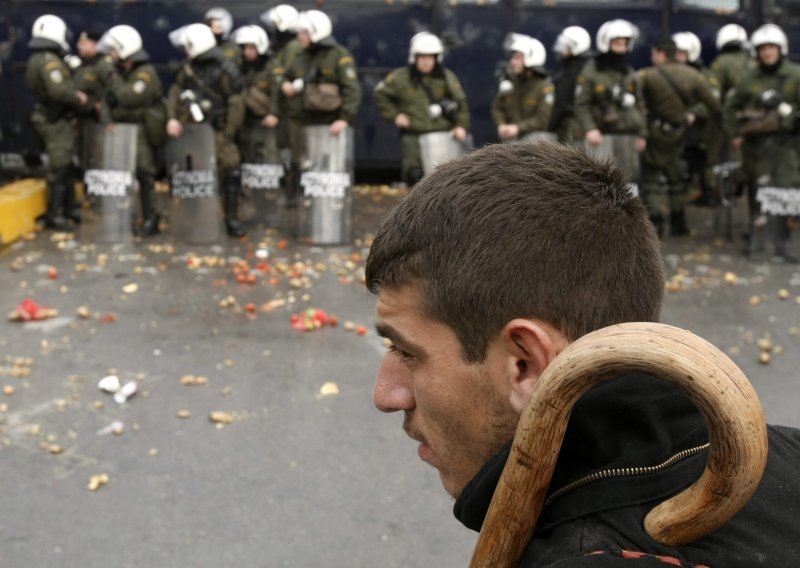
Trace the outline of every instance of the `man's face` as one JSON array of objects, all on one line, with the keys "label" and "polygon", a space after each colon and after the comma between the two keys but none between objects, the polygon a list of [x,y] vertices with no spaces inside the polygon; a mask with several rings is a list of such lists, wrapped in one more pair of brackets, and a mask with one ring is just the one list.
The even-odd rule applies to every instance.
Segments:
[{"label": "man's face", "polygon": [[616,38],[610,41],[609,47],[609,51],[613,53],[620,54],[626,54],[628,51],[628,38]]},{"label": "man's face", "polygon": [[511,69],[514,74],[519,75],[523,73],[525,68],[524,63],[524,55],[520,52],[514,52],[511,57],[509,61]]},{"label": "man's face", "polygon": [[213,34],[217,37],[221,37],[224,32],[222,21],[217,19],[213,19],[208,24],[211,29]]},{"label": "man's face", "polygon": [[415,57],[415,61],[416,69],[422,74],[428,74],[432,72],[435,66],[436,62],[436,56],[429,54],[420,54]]},{"label": "man's face", "polygon": [[675,54],[675,58],[678,62],[686,64],[688,63],[688,52],[686,51],[681,50],[677,50]]},{"label": "man's face", "polygon": [[508,358],[503,357],[502,347],[497,340],[490,344],[486,359],[480,364],[467,364],[462,358],[460,345],[453,330],[446,325],[426,318],[419,311],[419,295],[413,287],[381,290],[376,307],[376,321],[379,334],[391,340],[392,344],[379,369],[374,390],[374,405],[383,412],[405,411],[403,428],[408,435],[419,442],[418,452],[419,458],[438,469],[444,488],[455,498],[490,457],[494,455],[514,434],[519,416],[512,408],[509,401],[509,386],[506,378]]},{"label": "man's face", "polygon": [[779,60],[781,56],[780,46],[772,44],[765,44],[757,47],[757,55],[760,62],[765,65],[775,65]]},{"label": "man's face", "polygon": [[297,39],[300,45],[305,49],[311,46],[311,41],[309,33],[307,30],[299,30],[297,34]]},{"label": "man's face", "polygon": [[79,57],[84,58],[89,58],[94,57],[97,53],[97,42],[82,35],[81,35],[78,40],[76,45]]},{"label": "man's face", "polygon": [[654,65],[658,65],[662,64],[666,62],[667,58],[664,52],[656,49],[651,49],[651,60]]},{"label": "man's face", "polygon": [[250,62],[255,61],[258,57],[258,53],[257,49],[254,45],[250,44],[245,44],[242,49],[242,53],[244,60]]}]

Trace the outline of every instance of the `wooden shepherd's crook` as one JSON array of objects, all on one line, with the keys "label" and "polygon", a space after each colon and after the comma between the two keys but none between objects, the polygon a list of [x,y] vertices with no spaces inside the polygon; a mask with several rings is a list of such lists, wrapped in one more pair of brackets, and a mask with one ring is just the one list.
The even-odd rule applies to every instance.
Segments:
[{"label": "wooden shepherd's crook", "polygon": [[709,433],[710,448],[706,467],[699,479],[688,488],[652,509],[644,520],[644,528],[656,541],[673,546],[688,543],[720,527],[748,501],[758,486],[767,458],[767,433],[763,410],[752,387],[740,369],[724,354],[709,343],[687,331],[661,324],[649,323],[626,323],[605,328],[584,336],[567,347],[546,369],[540,378],[519,423],[510,455],[491,503],[469,567],[516,568],[532,535],[543,505],[573,405],[591,386],[626,373],[647,373],[661,378],[685,391],[705,417]]}]

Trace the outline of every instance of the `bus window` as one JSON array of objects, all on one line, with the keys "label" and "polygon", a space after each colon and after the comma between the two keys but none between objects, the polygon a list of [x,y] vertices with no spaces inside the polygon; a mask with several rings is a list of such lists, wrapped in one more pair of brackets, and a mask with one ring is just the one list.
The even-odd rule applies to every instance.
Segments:
[{"label": "bus window", "polygon": [[713,12],[717,14],[728,14],[736,12],[740,9],[740,0],[675,0],[675,6],[678,8],[696,9]]}]

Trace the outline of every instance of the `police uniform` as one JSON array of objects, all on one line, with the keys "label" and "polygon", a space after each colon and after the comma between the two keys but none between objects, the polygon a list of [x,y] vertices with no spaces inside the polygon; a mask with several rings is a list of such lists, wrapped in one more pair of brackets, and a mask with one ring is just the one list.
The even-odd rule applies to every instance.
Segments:
[{"label": "police uniform", "polygon": [[[725,110],[726,127],[733,137],[742,136],[744,140],[742,151],[744,180],[748,188],[751,222],[759,215],[759,206],[755,199],[758,184],[776,187],[800,187],[800,166],[798,159],[796,134],[797,110],[800,106],[800,81],[797,68],[783,57],[774,69],[758,65],[747,70],[726,101]],[[775,244],[777,256],[785,256],[789,237],[789,230],[783,217],[776,225]],[[781,114],[778,109],[781,102],[791,106],[787,115]]]},{"label": "police uniform", "polygon": [[[711,113],[704,104],[698,102],[691,106],[687,111],[696,117],[694,124],[688,126],[683,139],[688,181],[691,182],[696,176],[700,187],[700,194],[694,203],[700,205],[713,205],[713,188],[715,181],[713,170],[713,165],[719,162],[723,139],[720,135],[722,128],[721,116],[719,112]],[[721,103],[719,84],[715,74],[699,61],[687,64],[702,74],[717,102]]]},{"label": "police uniform", "polygon": [[623,59],[612,53],[598,55],[584,66],[576,80],[575,101],[575,116],[581,136],[592,129],[598,129],[604,134],[630,134],[646,138],[647,130],[644,115],[644,107],[636,72],[626,63],[622,63]]},{"label": "police uniform", "polygon": [[[297,79],[302,79],[304,84],[303,91],[289,98],[284,109],[289,118],[288,131],[289,142],[292,149],[292,179],[288,187],[290,200],[290,206],[300,190],[300,170],[305,159],[305,147],[303,126],[331,124],[337,120],[344,120],[351,126],[356,119],[362,96],[361,86],[358,78],[356,64],[352,54],[344,47],[335,42],[331,36],[318,43],[314,43],[296,53],[288,52],[283,55],[287,60],[294,56],[282,75],[283,81],[293,82]],[[323,110],[312,101],[311,92],[321,88],[332,89],[338,92],[340,103],[330,110]],[[297,161],[297,152],[303,150],[302,156]],[[278,68],[283,68],[282,61]],[[293,45],[291,41],[286,47]]]},{"label": "police uniform", "polygon": [[69,215],[70,211],[65,211],[70,183],[74,183],[71,170],[76,147],[76,138],[72,120],[76,111],[84,108],[68,67],[59,55],[57,44],[35,37],[28,45],[33,51],[27,62],[25,81],[27,88],[35,100],[31,122],[37,134],[43,142],[48,158],[47,180],[48,192],[48,206],[46,222],[49,227],[63,230],[69,228],[65,215]]},{"label": "police uniform", "polygon": [[661,176],[666,176],[668,188],[671,232],[674,236],[688,233],[685,220],[686,186],[684,181],[685,167],[681,159],[682,149],[682,140],[687,124],[687,112],[698,100],[712,113],[719,113],[719,104],[703,75],[694,68],[671,59],[664,63],[640,71],[641,90],[648,110],[649,132],[647,147],[641,161],[642,170],[640,185],[643,199],[657,228],[661,229],[663,222],[660,212],[660,196]]},{"label": "police uniform", "polygon": [[555,97],[554,86],[548,77],[539,74],[534,71],[526,69],[521,75],[513,74],[506,79],[511,83],[509,91],[503,92],[499,91],[495,96],[491,108],[492,119],[497,126],[504,124],[512,124],[517,125],[519,129],[518,138],[522,138],[527,134],[538,131],[545,131],[549,129]]},{"label": "police uniform", "polygon": [[574,104],[577,78],[588,60],[584,55],[562,58],[560,68],[553,74],[552,81],[554,86],[555,100],[551,117],[550,130],[556,133],[559,140],[569,143],[578,138],[579,128],[575,115]]},{"label": "police uniform", "polygon": [[140,234],[144,237],[158,232],[158,217],[154,205],[154,183],[157,170],[155,154],[159,145],[158,124],[163,132],[164,121],[158,117],[154,117],[155,126],[151,123],[148,113],[158,112],[163,91],[162,85],[156,70],[142,50],[130,69],[119,68],[119,74],[113,73],[108,81],[106,99],[111,122],[138,124],[136,147],[136,174],[139,184],[143,220]]},{"label": "police uniform", "polygon": [[275,163],[279,161],[276,130],[262,125],[263,119],[273,113],[274,107],[273,102],[278,96],[279,86],[273,74],[275,63],[273,59],[267,56],[259,56],[254,62],[245,62],[242,67],[244,86],[243,98],[245,106],[245,114],[243,126],[238,135],[239,148],[242,155],[242,161],[246,163]]},{"label": "police uniform", "polygon": [[743,75],[755,65],[752,58],[747,50],[736,47],[727,50],[723,50],[714,60],[711,64],[710,68],[715,77],[720,90],[721,99],[724,101],[728,93],[738,85]]},{"label": "police uniform", "polygon": [[238,205],[238,194],[241,186],[240,153],[234,141],[244,121],[245,109],[242,93],[244,84],[240,71],[233,62],[226,58],[217,46],[185,63],[180,69],[168,93],[167,108],[169,119],[176,119],[185,124],[192,122],[189,111],[184,104],[180,102],[180,94],[187,90],[194,92],[205,115],[205,120],[213,127],[217,163],[220,175],[227,230],[231,236],[241,236],[243,231],[237,219]]},{"label": "police uniform", "polygon": [[[455,74],[437,63],[433,71],[427,74],[419,73],[413,64],[393,70],[374,89],[374,102],[381,117],[392,123],[401,112],[409,117],[409,126],[403,130],[401,140],[403,160],[402,165],[402,177],[411,186],[422,176],[422,161],[419,143],[419,135],[434,132],[446,132],[458,126],[468,130],[470,126],[470,119],[467,99],[462,87]],[[444,99],[448,99],[456,103],[457,107],[454,113],[443,113],[433,118],[429,112],[429,107]]]},{"label": "police uniform", "polygon": [[277,36],[286,42],[278,50],[274,58],[275,63],[272,69],[273,79],[278,88],[277,95],[271,101],[272,109],[270,113],[280,118],[279,129],[279,148],[289,148],[290,156],[290,168],[286,179],[286,190],[289,201],[293,200],[299,189],[300,172],[301,166],[306,154],[305,139],[303,132],[303,113],[302,96],[285,97],[279,89],[284,80],[288,69],[292,67],[298,56],[302,53],[303,49],[297,39],[284,33]]}]

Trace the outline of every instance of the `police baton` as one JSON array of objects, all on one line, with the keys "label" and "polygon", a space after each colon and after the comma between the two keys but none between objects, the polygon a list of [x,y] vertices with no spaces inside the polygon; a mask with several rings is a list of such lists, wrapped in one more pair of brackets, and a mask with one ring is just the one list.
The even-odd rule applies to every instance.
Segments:
[{"label": "police baton", "polygon": [[474,551],[470,567],[516,568],[532,536],[545,499],[573,405],[591,386],[627,373],[644,373],[663,379],[684,391],[704,416],[708,428],[710,448],[705,470],[691,486],[652,509],[644,519],[644,528],[653,539],[668,546],[676,546],[693,541],[720,527],[744,506],[758,487],[767,459],[767,431],[763,410],[752,386],[738,367],[713,345],[685,330],[657,323],[624,323],[592,332],[570,344],[543,372],[520,419],[509,457],[492,500]]}]

